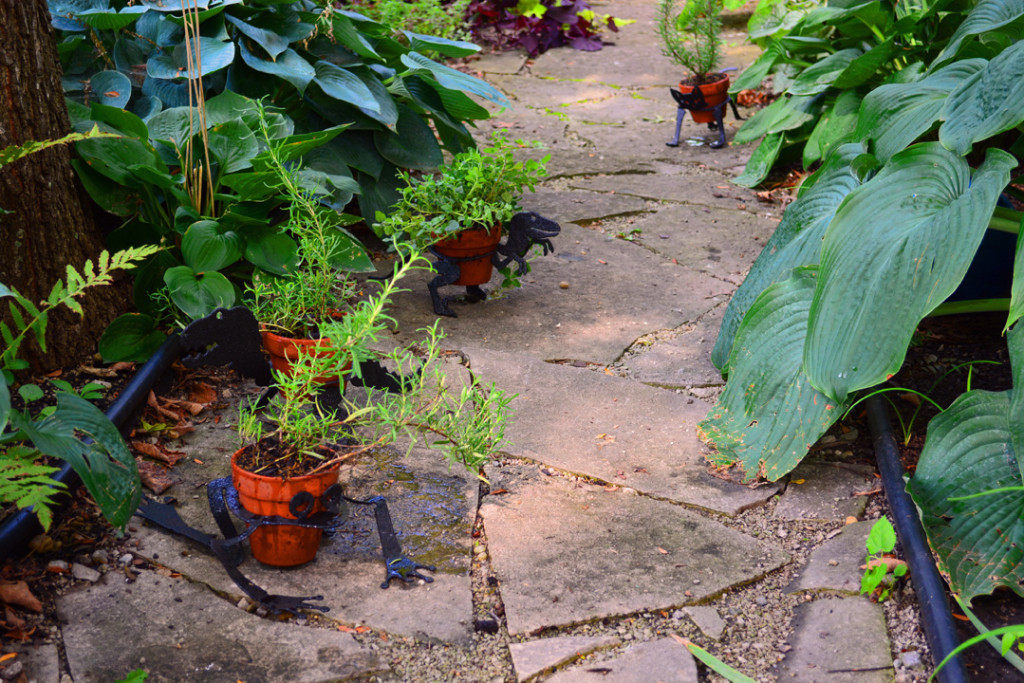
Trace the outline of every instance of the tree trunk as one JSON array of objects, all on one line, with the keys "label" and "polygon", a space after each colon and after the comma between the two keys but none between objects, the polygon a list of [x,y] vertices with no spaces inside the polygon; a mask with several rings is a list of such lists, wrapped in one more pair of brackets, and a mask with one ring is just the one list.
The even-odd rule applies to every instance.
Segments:
[{"label": "tree trunk", "polygon": [[[0,215],[0,281],[34,301],[45,299],[55,281],[64,277],[66,263],[79,269],[87,259],[95,259],[104,243],[93,221],[89,200],[76,181],[70,162],[72,151],[66,144],[38,152],[0,169],[0,206],[13,213]],[[46,0],[0,0],[0,125],[0,149],[32,140],[55,139],[71,132],[60,79],[62,74]],[[66,310],[52,316],[47,327],[47,354],[41,354],[34,342],[23,344],[21,354],[38,372],[72,366],[95,351],[99,335],[111,319],[126,308],[128,294],[123,286],[93,288],[83,300],[84,319]],[[0,311],[10,323],[6,304]]]}]

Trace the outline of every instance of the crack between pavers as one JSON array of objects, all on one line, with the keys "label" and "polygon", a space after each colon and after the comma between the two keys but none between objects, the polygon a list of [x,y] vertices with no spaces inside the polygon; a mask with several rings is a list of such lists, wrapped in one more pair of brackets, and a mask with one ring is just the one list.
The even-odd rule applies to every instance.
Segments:
[{"label": "crack between pavers", "polygon": [[[502,458],[504,459],[537,466],[543,475],[566,480],[572,478],[580,480],[588,484],[604,488],[615,487],[611,492],[627,492],[653,500],[667,503],[716,519],[721,518],[732,520],[744,512],[767,504],[768,500],[760,501],[754,501],[746,505],[741,506],[734,515],[724,512],[646,492],[632,486],[602,479],[593,475],[576,472],[553,466],[531,457],[527,456],[502,452]],[[761,486],[769,485],[776,482],[763,482]]]}]

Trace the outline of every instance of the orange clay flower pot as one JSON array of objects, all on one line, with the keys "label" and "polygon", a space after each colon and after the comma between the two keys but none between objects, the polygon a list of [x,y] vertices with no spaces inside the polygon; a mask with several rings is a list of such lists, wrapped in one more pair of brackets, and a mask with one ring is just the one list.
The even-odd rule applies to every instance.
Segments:
[{"label": "orange clay flower pot", "polygon": [[[310,514],[323,511],[321,497],[326,490],[338,481],[339,465],[318,473],[285,479],[254,474],[243,469],[236,464],[236,460],[245,448],[236,452],[232,458],[232,482],[238,492],[240,505],[246,510],[258,515],[274,515],[295,520],[289,509],[289,503],[297,492],[308,491],[314,498],[315,502]],[[250,545],[253,557],[264,564],[282,567],[289,567],[304,564],[313,560],[318,550],[323,530],[286,525],[266,525],[255,530],[249,538]]]},{"label": "orange clay flower pot", "polygon": [[455,260],[460,270],[460,277],[452,285],[468,286],[484,284],[490,280],[493,273],[492,256],[501,238],[501,225],[497,224],[488,230],[482,227],[465,230],[452,237],[447,238],[437,243],[434,248],[438,253]]},{"label": "orange clay flower pot", "polygon": [[[324,357],[332,354],[333,350],[329,348],[329,342],[328,338],[310,339],[300,339],[281,336],[262,329],[261,334],[264,347],[269,353],[272,367],[290,377],[292,376],[292,363],[299,358],[300,348],[305,353],[314,354],[318,357]],[[339,376],[319,376],[315,381],[328,385],[334,385],[339,383]],[[352,365],[348,364],[345,369],[349,369]]]},{"label": "orange clay flower pot", "polygon": [[725,102],[728,97],[728,90],[730,83],[729,75],[719,74],[721,80],[706,84],[695,86],[680,82],[679,90],[683,94],[691,94],[696,87],[702,93],[708,110],[689,110],[693,120],[698,123],[710,123],[714,121],[713,112],[709,110],[719,104]]}]

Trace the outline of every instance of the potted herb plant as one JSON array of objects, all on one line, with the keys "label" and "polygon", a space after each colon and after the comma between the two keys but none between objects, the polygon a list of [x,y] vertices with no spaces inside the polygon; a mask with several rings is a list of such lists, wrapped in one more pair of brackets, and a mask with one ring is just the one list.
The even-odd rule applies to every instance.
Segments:
[{"label": "potted herb plant", "polygon": [[663,42],[662,53],[691,73],[679,83],[680,93],[685,96],[692,95],[694,90],[699,90],[703,98],[704,107],[690,109],[694,121],[701,123],[710,123],[714,121],[711,109],[728,99],[729,75],[718,71],[722,55],[722,43],[720,37],[721,23],[720,14],[723,8],[723,0],[686,0],[681,8],[677,8],[679,0],[659,0],[656,20],[658,33]]},{"label": "potted herb plant", "polygon": [[387,216],[378,212],[374,228],[379,235],[408,241],[420,250],[432,249],[459,265],[459,279],[449,284],[472,286],[488,282],[493,272],[491,258],[512,217],[522,211],[519,201],[526,190],[533,190],[540,179],[547,175],[545,164],[550,159],[516,161],[513,150],[524,145],[523,141],[510,141],[499,131],[491,136],[490,146],[482,150],[470,149],[455,155],[450,161],[441,165],[436,174],[415,177],[407,172],[402,176],[407,186],[401,189],[402,196]]},{"label": "potted herb plant", "polygon": [[[257,270],[248,286],[248,303],[261,326],[264,345],[269,352],[273,368],[286,373],[302,347],[327,355],[326,341],[319,328],[322,323],[343,315],[355,291],[354,271],[373,271],[373,266],[361,245],[344,227],[360,219],[339,212],[321,202],[322,194],[309,190],[310,180],[301,176],[309,170],[288,168],[279,141],[271,137],[265,112],[260,106],[260,130],[267,149],[262,157],[272,177],[266,181],[289,200],[289,218],[284,228],[297,240],[297,256],[289,274],[278,275]],[[321,381],[337,381],[337,375]]]},{"label": "potted herb plant", "polygon": [[[281,391],[262,412],[244,406],[238,428],[245,445],[232,457],[232,477],[242,506],[251,513],[295,518],[288,506],[297,492],[308,491],[316,502],[309,513],[321,512],[320,496],[337,481],[340,463],[362,452],[407,437],[411,445],[424,440],[429,447],[445,449],[447,457],[476,473],[502,440],[508,399],[501,391],[472,382],[456,392],[444,378],[437,326],[424,330],[425,338],[419,345],[400,347],[385,353],[371,351],[387,328],[389,319],[384,310],[397,290],[397,281],[413,269],[428,267],[429,261],[406,244],[399,251],[393,277],[385,281],[380,292],[358,302],[341,318],[322,324],[320,330],[334,353],[326,355],[300,350],[289,374],[275,370],[274,377]],[[249,538],[254,558],[273,566],[295,566],[314,559],[322,531],[290,525],[269,525],[258,528]],[[367,387],[363,396],[342,395],[338,408],[325,407],[315,400],[320,376],[336,376],[350,367],[359,372],[360,362],[375,355],[403,375],[396,392],[375,392]]]}]

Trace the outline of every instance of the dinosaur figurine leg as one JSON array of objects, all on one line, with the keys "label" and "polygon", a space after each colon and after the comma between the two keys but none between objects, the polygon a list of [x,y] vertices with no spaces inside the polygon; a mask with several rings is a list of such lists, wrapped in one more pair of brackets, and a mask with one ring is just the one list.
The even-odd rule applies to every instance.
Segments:
[{"label": "dinosaur figurine leg", "polygon": [[458,265],[445,257],[435,253],[438,258],[433,267],[437,274],[427,285],[430,293],[435,314],[451,317],[457,317],[448,305],[450,298],[442,297],[438,290],[441,286],[451,285],[459,279],[459,269]]}]

